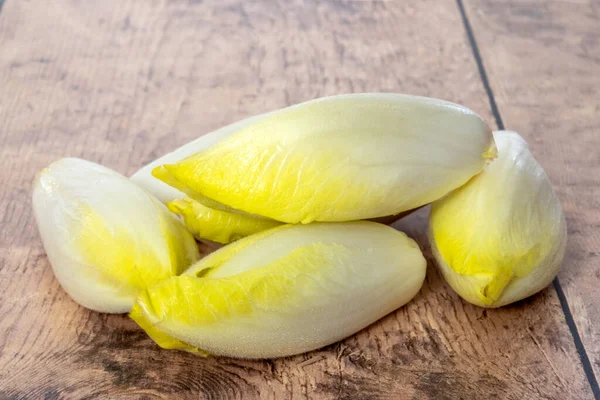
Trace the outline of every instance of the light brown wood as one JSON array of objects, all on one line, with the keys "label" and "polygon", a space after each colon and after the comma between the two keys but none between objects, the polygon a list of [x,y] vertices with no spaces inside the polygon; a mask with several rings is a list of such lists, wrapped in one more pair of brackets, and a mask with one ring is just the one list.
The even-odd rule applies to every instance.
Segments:
[{"label": "light brown wood", "polygon": [[490,109],[457,8],[454,2],[328,1],[317,2],[169,1],[105,1],[99,2],[8,0],[0,15],[0,175],[4,187],[0,194],[0,398],[64,398],[349,399],[529,399],[589,399],[593,397],[554,290],[550,288],[533,298],[499,310],[483,310],[463,302],[445,284],[434,267],[425,235],[427,207],[394,225],[418,240],[429,261],[428,277],[421,293],[408,305],[347,340],[308,354],[276,360],[250,361],[201,357],[160,349],[127,317],[89,312],[71,301],[55,280],[37,234],[29,203],[30,185],[35,173],[57,158],[70,155],[85,158],[129,174],[156,157],[208,131],[241,118],[324,95],[365,91],[393,91],[438,97],[465,104],[492,122]]},{"label": "light brown wood", "polygon": [[529,142],[532,150],[549,175],[563,204],[567,219],[569,238],[567,253],[559,279],[563,287],[578,330],[598,382],[600,375],[600,203],[600,126],[599,120],[600,104],[600,7],[598,1],[586,0],[574,2],[550,2],[536,0],[507,4],[493,1],[469,0],[467,10],[471,18],[496,99],[507,129],[519,131]]}]

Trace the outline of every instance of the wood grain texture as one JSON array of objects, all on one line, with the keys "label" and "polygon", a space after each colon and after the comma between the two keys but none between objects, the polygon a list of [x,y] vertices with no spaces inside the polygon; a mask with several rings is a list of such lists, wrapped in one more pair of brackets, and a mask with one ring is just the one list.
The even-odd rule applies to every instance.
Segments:
[{"label": "wood grain texture", "polygon": [[585,349],[589,356],[596,380],[600,380],[600,127],[598,116],[600,109],[600,5],[597,1],[555,2],[533,0],[505,3],[483,0],[467,0],[466,4],[495,96],[506,127],[519,132],[529,141],[532,150],[549,175],[565,208],[569,237],[568,249],[559,279],[562,285]]},{"label": "wood grain texture", "polygon": [[424,290],[408,305],[347,340],[309,354],[269,361],[250,361],[202,357],[159,349],[128,317],[91,313],[72,302],[55,280],[37,234],[29,203],[30,185],[36,172],[60,156],[76,156],[99,162],[127,175],[156,157],[208,131],[241,118],[323,95],[365,91],[393,91],[438,97],[465,104],[492,121],[489,105],[455,4],[451,2],[332,1],[312,2],[288,1],[244,2],[240,0],[212,1],[75,1],[8,0],[0,16],[0,171],[3,185],[0,205],[0,398],[70,398],[286,399],[307,398],[330,399],[591,399],[592,395],[554,290],[550,288],[533,298],[499,310],[484,310],[465,303],[447,287],[433,266],[425,235],[426,207],[395,225],[419,241],[430,263]]}]

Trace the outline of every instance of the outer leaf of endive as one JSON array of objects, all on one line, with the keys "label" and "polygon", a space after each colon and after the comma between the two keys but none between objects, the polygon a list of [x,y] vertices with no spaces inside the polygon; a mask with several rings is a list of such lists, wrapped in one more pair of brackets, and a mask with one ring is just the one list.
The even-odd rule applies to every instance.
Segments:
[{"label": "outer leaf of endive", "polygon": [[184,222],[188,230],[199,240],[204,239],[219,243],[226,244],[236,240],[264,230],[272,228],[281,224],[280,222],[239,212],[214,209],[206,206],[192,199],[187,197],[183,199],[176,199],[166,204],[169,210],[182,216]]},{"label": "outer leaf of endive", "polygon": [[425,276],[426,262],[416,243],[404,234],[384,225],[362,221],[358,222],[281,226],[240,240],[213,253],[187,270],[183,275],[168,280],[143,292],[134,305],[131,315],[160,346],[243,358],[271,358],[301,353],[327,345],[351,335],[408,302],[419,291]]},{"label": "outer leaf of endive", "polygon": [[97,164],[74,158],[66,158],[55,162],[41,172],[35,180],[33,190],[33,208],[42,240],[55,274],[62,286],[75,301],[85,307],[102,312],[120,313],[129,311],[140,289],[182,272],[199,258],[198,249],[193,238],[178,219],[172,214],[154,197],[118,173]]},{"label": "outer leaf of endive", "polygon": [[483,120],[466,107],[435,99],[395,94],[352,94],[318,99],[277,111],[247,125],[215,145],[174,164],[167,164],[156,169],[156,176],[176,187],[185,188],[187,194],[201,202],[208,198],[235,209],[289,223],[320,221],[341,221],[373,218],[392,215],[421,206],[439,198],[468,181],[471,177],[481,171],[488,158],[493,158],[495,154],[491,132]]},{"label": "outer leaf of endive", "polygon": [[236,132],[240,129],[249,124],[258,121],[269,113],[265,113],[247,118],[236,122],[204,135],[153,161],[142,168],[130,177],[131,180],[163,202],[167,202],[184,197],[185,193],[175,188],[152,176],[152,170],[157,167],[164,164],[174,163],[214,145],[220,141]]},{"label": "outer leaf of endive", "polygon": [[444,276],[452,288],[467,301],[483,307],[497,307],[517,301],[538,292],[549,284],[557,273],[564,255],[566,240],[566,225],[562,208],[546,174],[530,152],[526,143],[516,132],[499,131],[493,134],[498,148],[498,158],[493,161],[478,175],[465,185],[443,198],[433,203],[430,217],[429,234],[433,252]]}]

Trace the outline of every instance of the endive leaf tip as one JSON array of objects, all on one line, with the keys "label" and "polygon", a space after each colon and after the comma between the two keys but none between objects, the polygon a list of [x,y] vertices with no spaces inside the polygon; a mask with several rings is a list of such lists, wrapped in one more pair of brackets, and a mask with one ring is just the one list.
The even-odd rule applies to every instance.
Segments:
[{"label": "endive leaf tip", "polygon": [[[181,350],[205,357],[211,356],[210,353],[200,348],[184,342],[173,337],[159,327],[166,317],[164,308],[156,307],[153,300],[154,298],[148,287],[140,292],[128,316],[139,325],[158,346],[164,349]],[[178,277],[172,277],[154,286],[153,288],[158,288],[162,286],[168,286],[173,282],[177,282]]]},{"label": "endive leaf tip", "polygon": [[498,151],[497,146],[494,139],[492,138],[490,142],[490,146],[488,148],[482,155],[483,159],[488,160],[488,162],[493,160],[497,158],[498,156]]},{"label": "endive leaf tip", "polygon": [[174,199],[176,200],[168,201],[166,204],[167,208],[172,212],[176,214],[180,214],[183,210],[183,207],[185,207],[185,205],[182,199]]},{"label": "endive leaf tip", "polygon": [[151,173],[153,177],[162,181],[167,184],[172,185],[178,180],[174,174],[178,167],[178,164],[162,164],[152,169]]},{"label": "endive leaf tip", "polygon": [[189,197],[175,200],[168,203],[167,206],[171,211],[181,216],[184,223],[189,231],[199,240],[204,239],[219,243],[226,244],[247,236],[280,225],[280,222],[236,211],[236,210],[229,211],[224,209],[213,208]]},{"label": "endive leaf tip", "polygon": [[160,180],[164,180],[165,174],[169,173],[168,172],[166,165],[159,165],[152,169],[151,173],[153,177],[154,177]]},{"label": "endive leaf tip", "polygon": [[129,316],[138,326],[142,328],[151,339],[160,347],[164,349],[181,350],[205,357],[211,356],[209,353],[201,349],[187,344],[170,336],[166,333],[161,331],[157,326],[160,321],[152,319],[154,312],[152,305],[145,302],[142,305],[142,301],[144,294],[140,294],[140,296],[134,304]]}]

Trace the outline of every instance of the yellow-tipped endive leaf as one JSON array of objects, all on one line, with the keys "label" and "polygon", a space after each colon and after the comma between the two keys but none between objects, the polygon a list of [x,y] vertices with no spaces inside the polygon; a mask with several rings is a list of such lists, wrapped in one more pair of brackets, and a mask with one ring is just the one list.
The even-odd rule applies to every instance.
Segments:
[{"label": "yellow-tipped endive leaf", "polygon": [[493,161],[478,175],[465,185],[443,198],[433,203],[430,216],[429,233],[432,249],[443,275],[453,289],[468,302],[484,307],[499,307],[525,298],[541,290],[549,284],[557,273],[564,255],[566,240],[566,225],[562,208],[545,172],[531,154],[525,141],[516,132],[498,131],[493,134],[498,150],[498,158]]},{"label": "yellow-tipped endive leaf", "polygon": [[178,162],[155,168],[155,176],[206,205],[208,199],[245,212],[289,223],[320,221],[342,221],[375,218],[395,214],[421,206],[437,199],[465,183],[483,168],[488,159],[496,156],[491,132],[483,120],[470,110],[459,105],[435,99],[396,94],[353,94],[318,99],[277,111],[241,127],[237,132],[214,145]]},{"label": "yellow-tipped endive leaf", "polygon": [[35,180],[33,190],[33,209],[42,240],[57,279],[65,290],[78,303],[97,312],[121,313],[129,311],[140,290],[182,272],[199,258],[198,248],[193,238],[176,216],[169,212],[161,202],[123,176],[109,169],[94,163],[74,158],[65,158],[55,162],[41,172]]},{"label": "yellow-tipped endive leaf", "polygon": [[152,170],[160,165],[177,162],[187,157],[212,146],[227,137],[236,132],[243,127],[262,118],[269,114],[265,113],[247,118],[206,134],[151,162],[132,175],[130,179],[138,185],[146,190],[164,203],[185,197],[185,189],[182,193],[178,188],[170,186],[162,181],[152,176]]},{"label": "yellow-tipped endive leaf", "polygon": [[204,239],[219,243],[226,244],[236,240],[282,224],[276,221],[239,212],[222,210],[211,208],[204,205],[188,197],[182,199],[176,199],[166,204],[169,210],[182,216],[184,222],[187,228],[196,238],[200,240]]},{"label": "yellow-tipped endive leaf", "polygon": [[313,350],[340,340],[360,330],[408,302],[418,293],[425,276],[426,262],[416,243],[404,234],[384,225],[371,222],[361,221],[344,223],[317,223],[306,225],[285,225],[244,238],[213,253],[194,265],[183,274],[146,289],[137,300],[130,315],[161,347],[242,358],[267,358],[291,355]]}]

